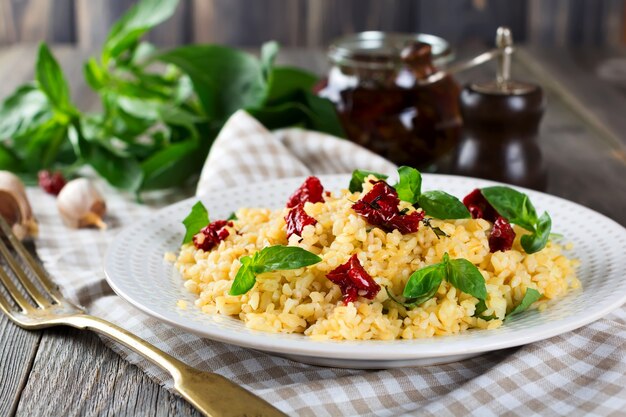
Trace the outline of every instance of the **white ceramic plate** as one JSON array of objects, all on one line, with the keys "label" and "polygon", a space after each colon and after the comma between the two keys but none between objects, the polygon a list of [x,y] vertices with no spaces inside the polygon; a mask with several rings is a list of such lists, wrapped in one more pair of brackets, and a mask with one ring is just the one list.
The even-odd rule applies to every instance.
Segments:
[{"label": "white ceramic plate", "polygon": [[[177,250],[184,232],[181,222],[197,199],[193,198],[170,206],[120,232],[109,248],[105,261],[105,271],[108,281],[116,293],[141,310],[172,325],[211,339],[268,352],[311,364],[357,368],[383,368],[451,362],[490,351],[522,345],[549,338],[573,330],[600,318],[626,302],[626,229],[610,219],[580,205],[549,195],[525,189],[539,213],[548,210],[553,220],[553,231],[565,235],[565,240],[574,244],[574,248],[568,255],[581,260],[578,274],[583,287],[552,303],[545,312],[530,311],[512,319],[496,330],[472,330],[459,335],[420,340],[374,341],[314,341],[302,335],[274,334],[251,330],[236,318],[202,313],[193,305],[194,297],[184,289],[182,279],[171,263],[163,261],[164,252]],[[241,207],[282,207],[290,194],[303,182],[303,178],[292,178],[213,192],[211,199],[202,199],[214,219],[225,218],[233,211]],[[440,175],[424,175],[424,188],[444,190],[461,198],[477,187],[484,187],[495,183],[477,179]],[[319,177],[326,189],[337,190],[348,187],[349,175]],[[180,299],[190,302],[185,310],[176,307]]]}]

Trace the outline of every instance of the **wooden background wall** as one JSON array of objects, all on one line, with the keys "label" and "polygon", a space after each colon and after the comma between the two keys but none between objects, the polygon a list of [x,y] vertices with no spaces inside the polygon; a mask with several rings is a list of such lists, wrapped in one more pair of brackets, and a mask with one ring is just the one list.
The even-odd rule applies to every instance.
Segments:
[{"label": "wooden background wall", "polygon": [[[496,26],[505,24],[511,27],[517,40],[546,45],[559,45],[612,46],[626,44],[626,0],[182,0],[175,16],[150,34],[151,40],[163,46],[192,42],[212,42],[243,46],[256,46],[269,39],[274,39],[287,46],[326,46],[330,40],[343,34],[365,30],[422,32],[438,34],[456,43],[477,41],[483,43],[491,43]],[[87,47],[101,43],[113,21],[135,1],[131,0],[0,0],[0,44],[46,40],[59,43],[72,43]]]}]

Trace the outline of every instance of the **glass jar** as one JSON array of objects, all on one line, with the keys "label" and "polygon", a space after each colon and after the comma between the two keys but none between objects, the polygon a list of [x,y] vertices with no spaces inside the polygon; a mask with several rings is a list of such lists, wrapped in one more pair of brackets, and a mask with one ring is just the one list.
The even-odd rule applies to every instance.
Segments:
[{"label": "glass jar", "polygon": [[409,165],[425,171],[440,170],[442,162],[459,141],[461,121],[458,103],[459,85],[448,75],[438,81],[429,83],[424,80],[452,59],[452,53],[448,43],[439,37],[423,34],[395,34],[379,32],[363,32],[339,39],[330,46],[329,55],[332,65],[326,81],[319,91],[319,95],[330,99],[335,105],[348,138],[399,165]]}]

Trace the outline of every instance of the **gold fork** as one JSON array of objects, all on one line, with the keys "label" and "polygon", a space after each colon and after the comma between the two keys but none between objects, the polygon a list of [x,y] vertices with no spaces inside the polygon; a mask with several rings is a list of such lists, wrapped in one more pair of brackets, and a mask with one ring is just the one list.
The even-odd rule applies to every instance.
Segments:
[{"label": "gold fork", "polygon": [[[34,259],[12,232],[4,218],[0,214],[0,253],[13,273],[14,279],[0,266],[0,282],[14,303],[0,292],[0,308],[14,323],[26,329],[39,329],[61,325],[90,330],[100,333],[128,347],[170,373],[174,380],[175,389],[188,401],[205,415],[213,417],[256,416],[278,417],[286,415],[258,397],[218,374],[200,371],[187,365],[152,345],[112,323],[87,314],[84,310],[65,299],[40,265]],[[27,272],[29,268],[39,286],[33,282]],[[20,263],[12,253],[12,251],[23,259]],[[30,296],[24,296],[18,285]]]}]

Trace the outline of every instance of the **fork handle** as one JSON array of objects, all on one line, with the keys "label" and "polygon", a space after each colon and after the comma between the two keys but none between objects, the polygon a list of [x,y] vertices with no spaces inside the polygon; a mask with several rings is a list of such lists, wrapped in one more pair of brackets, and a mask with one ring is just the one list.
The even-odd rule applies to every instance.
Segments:
[{"label": "fork handle", "polygon": [[214,373],[204,372],[189,366],[133,334],[114,324],[93,316],[80,314],[75,316],[63,318],[63,323],[82,329],[89,329],[104,335],[122,344],[143,356],[172,375],[175,388],[184,398],[205,415],[211,417],[240,417],[245,416],[286,417],[286,415],[265,401],[222,376]]}]

